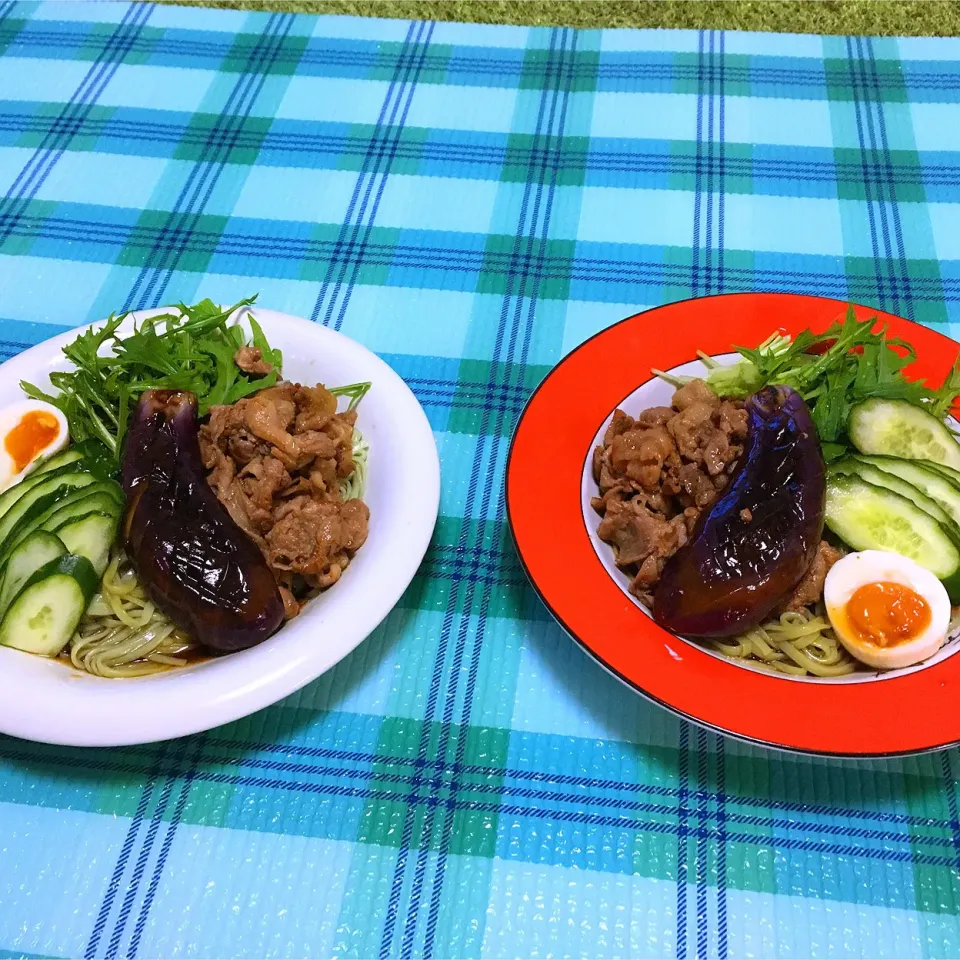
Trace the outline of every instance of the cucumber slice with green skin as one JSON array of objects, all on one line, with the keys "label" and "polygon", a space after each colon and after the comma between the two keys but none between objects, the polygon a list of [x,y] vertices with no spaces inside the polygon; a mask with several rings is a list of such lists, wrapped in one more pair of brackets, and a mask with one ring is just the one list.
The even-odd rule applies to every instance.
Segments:
[{"label": "cucumber slice with green skin", "polygon": [[4,491],[0,496],[0,518],[4,517],[9,510],[23,497],[27,495],[33,488],[50,480],[51,477],[68,475],[81,470],[82,462],[72,463],[43,472],[34,472],[26,476],[18,483]]},{"label": "cucumber slice with green skin", "polygon": [[111,547],[114,541],[119,523],[119,517],[114,515],[94,513],[75,520],[57,528],[56,534],[70,553],[85,557],[90,561],[99,579],[106,568]]},{"label": "cucumber slice with green skin", "polygon": [[69,552],[57,535],[44,531],[34,531],[11,553],[0,589],[0,617],[28,579],[32,576],[34,572],[53,560]]},{"label": "cucumber slice with green skin", "polygon": [[829,465],[828,474],[835,474],[858,477],[865,482],[884,488],[905,497],[936,520],[956,542],[960,545],[960,526],[946,509],[911,483],[892,473],[886,472],[863,459],[855,458],[845,458]]},{"label": "cucumber slice with green skin", "polygon": [[35,468],[31,475],[35,474],[46,473],[65,466],[76,463],[84,458],[84,451],[74,446],[53,455],[41,461]]},{"label": "cucumber slice with green skin", "polygon": [[99,580],[90,562],[86,558],[67,554],[44,565],[29,578],[11,603],[0,623],[0,644],[27,652],[49,657],[57,657],[73,635],[79,622],[97,589]]},{"label": "cucumber slice with green skin", "polygon": [[[91,478],[90,483],[82,483],[78,486],[70,486],[62,496],[51,499],[44,496],[30,504],[20,514],[16,522],[8,530],[5,540],[0,546],[0,555],[7,550],[12,540],[32,530],[34,526],[41,526],[45,529],[53,529],[47,520],[57,513],[89,497],[99,496],[104,505],[96,508],[108,513],[112,510],[122,513],[125,503],[125,499],[119,484],[111,480],[98,480],[91,474],[85,474]],[[93,512],[94,508],[88,506],[81,513]],[[0,517],[0,525],[4,524],[6,517]]]},{"label": "cucumber slice with green skin", "polygon": [[894,552],[912,559],[932,572],[943,582],[953,601],[960,597],[960,549],[933,518],[903,496],[862,480],[858,477],[834,474],[827,479],[827,489],[825,521],[829,529],[855,550],[873,549]]},{"label": "cucumber slice with green skin", "polygon": [[932,499],[948,513],[956,526],[960,527],[960,491],[941,474],[931,467],[925,467],[918,461],[906,460],[890,457],[878,457],[859,455],[853,459],[863,462],[901,479],[917,489],[924,495]]},{"label": "cucumber slice with green skin", "polygon": [[55,532],[56,528],[91,513],[115,514],[119,518],[123,511],[122,492],[114,481],[99,481],[78,489],[50,505],[40,504],[26,513],[0,546],[0,572],[4,567],[7,559],[22,540],[36,529]]},{"label": "cucumber slice with green skin", "polygon": [[913,460],[927,460],[960,470],[960,445],[945,423],[921,408],[902,400],[871,399],[854,406],[849,415],[848,433],[855,447],[863,454],[889,456]]},{"label": "cucumber slice with green skin", "polygon": [[47,509],[38,524],[44,529],[53,530],[72,519],[77,519],[89,513],[104,513],[119,517],[123,511],[122,505],[118,503],[112,492],[101,489],[101,484],[95,483],[81,490],[89,495],[78,497],[68,502],[62,501]]},{"label": "cucumber slice with green skin", "polygon": [[960,490],[960,471],[942,464],[937,464],[930,461],[918,461],[921,465],[938,473],[951,482],[956,487]]},{"label": "cucumber slice with green skin", "polygon": [[[40,475],[40,482],[36,484],[19,498],[0,519],[0,543],[4,543],[20,522],[33,510],[50,507],[70,494],[77,488],[85,487],[96,481],[92,474],[80,471],[63,473],[55,471],[48,474]],[[62,469],[69,471],[72,469],[72,465]]]}]

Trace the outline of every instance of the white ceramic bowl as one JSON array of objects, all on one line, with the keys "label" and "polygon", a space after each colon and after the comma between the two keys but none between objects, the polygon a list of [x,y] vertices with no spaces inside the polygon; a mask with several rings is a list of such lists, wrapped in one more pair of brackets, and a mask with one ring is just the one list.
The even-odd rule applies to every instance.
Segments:
[{"label": "white ceramic bowl", "polygon": [[[369,380],[374,385],[359,406],[358,427],[371,444],[366,499],[371,512],[369,537],[339,582],[307,605],[301,614],[266,641],[251,649],[145,678],[106,680],[77,671],[65,664],[0,647],[0,732],[32,740],[74,746],[113,746],[157,741],[194,733],[246,716],[298,690],[340,661],[374,630],[399,599],[416,572],[428,546],[439,508],[439,462],[434,438],[422,408],[402,379],[373,353],[343,335],[303,319],[257,308],[253,312],[272,345],[283,350],[285,378],[306,383],[345,384]],[[0,407],[21,398],[20,380],[47,387],[49,372],[68,367],[60,348],[78,335],[79,328],[39,344],[0,366]],[[167,310],[141,312],[138,317]]]}]

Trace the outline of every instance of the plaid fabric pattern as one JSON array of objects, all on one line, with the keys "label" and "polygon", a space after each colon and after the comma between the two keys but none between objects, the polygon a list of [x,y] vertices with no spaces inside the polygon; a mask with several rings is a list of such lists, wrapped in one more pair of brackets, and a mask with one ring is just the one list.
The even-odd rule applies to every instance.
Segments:
[{"label": "plaid fabric pattern", "polygon": [[503,473],[509,439],[524,401],[551,366],[584,338],[642,307],[718,292],[782,289],[856,299],[953,332],[960,321],[960,41],[517,28],[210,11],[144,4],[0,3],[0,353],[8,356],[61,330],[121,309],[210,297],[226,302],[259,289],[262,303],[336,328],[377,350],[411,385],[430,416],[444,463],[441,517],[424,566],[397,608],[353,656],[295,696],[253,717],[184,741],[120,750],[65,750],[0,738],[0,957],[758,957],[947,957],[960,955],[960,759],[953,753],[878,763],[826,763],[754,749],[695,728],[630,694],[564,638],[526,585],[504,524]]}]

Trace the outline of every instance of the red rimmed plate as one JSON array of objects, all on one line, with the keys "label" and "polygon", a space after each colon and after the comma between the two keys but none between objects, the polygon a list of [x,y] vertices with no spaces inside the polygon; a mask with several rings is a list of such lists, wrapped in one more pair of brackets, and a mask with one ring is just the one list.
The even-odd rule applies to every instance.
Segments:
[{"label": "red rimmed plate", "polygon": [[[778,327],[793,335],[808,327],[819,333],[846,310],[845,302],[809,296],[767,293],[726,295],[674,303],[635,315],[599,333],[572,352],[543,381],[524,410],[511,447],[506,484],[508,518],[521,561],[536,591],[563,628],[605,667],[642,694],[697,723],[752,742],[794,751],[852,757],[886,756],[927,751],[960,743],[960,655],[960,643],[948,644],[934,660],[910,670],[878,675],[866,671],[840,680],[793,679],[748,668],[660,629],[626,590],[627,579],[615,569],[607,547],[595,538],[596,516],[589,508],[591,451],[616,407],[623,405],[628,414],[666,401],[672,390],[650,376],[650,368],[693,372],[698,350],[719,358],[730,354],[734,344],[756,346]],[[939,385],[956,357],[958,345],[941,334],[907,320],[858,306],[858,318],[876,315],[888,324],[890,334],[908,340],[918,353],[909,375]]]}]

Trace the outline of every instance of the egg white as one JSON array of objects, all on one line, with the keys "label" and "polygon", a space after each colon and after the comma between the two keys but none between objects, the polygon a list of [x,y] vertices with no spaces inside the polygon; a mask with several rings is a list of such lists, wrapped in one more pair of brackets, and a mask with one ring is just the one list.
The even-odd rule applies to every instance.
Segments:
[{"label": "egg white", "polygon": [[[935,575],[910,559],[892,552],[868,550],[850,554],[837,561],[827,575],[824,586],[824,600],[830,621],[839,640],[851,655],[865,664],[880,669],[894,669],[909,666],[927,659],[937,652],[945,640],[951,616],[951,604],[945,588]],[[893,582],[908,587],[927,601],[932,616],[929,624],[916,638],[887,648],[878,646],[860,639],[852,629],[845,612],[847,603],[856,590],[864,585],[879,582]]]},{"label": "egg white", "polygon": [[[34,469],[39,461],[64,449],[69,440],[68,423],[61,411],[50,404],[35,400],[25,400],[0,409],[0,492],[14,485]],[[8,433],[17,426],[26,414],[35,411],[40,411],[48,413],[55,417],[59,426],[59,431],[55,439],[43,449],[37,452],[33,460],[18,472],[15,461],[8,453],[4,442]]]}]

